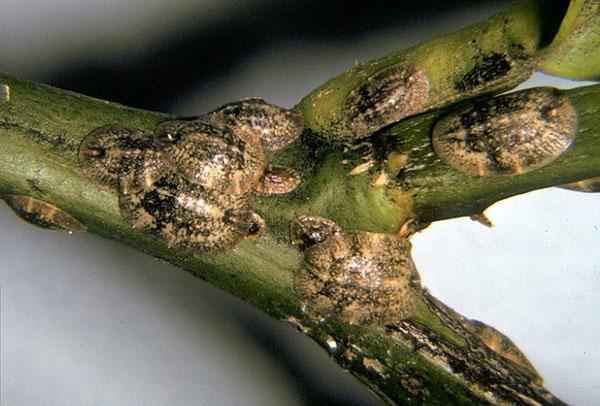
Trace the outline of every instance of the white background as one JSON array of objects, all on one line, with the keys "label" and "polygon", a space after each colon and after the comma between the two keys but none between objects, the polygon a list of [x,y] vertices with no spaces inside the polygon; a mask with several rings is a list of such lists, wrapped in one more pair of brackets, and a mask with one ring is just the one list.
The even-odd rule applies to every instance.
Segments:
[{"label": "white background", "polygon": [[[276,405],[314,402],[376,404],[376,399],[328,359],[324,351],[283,323],[271,319],[242,302],[173,267],[108,240],[91,235],[40,231],[18,220],[6,207],[0,204],[1,404],[6,405],[114,405],[215,404]],[[500,202],[486,212],[496,225],[492,230],[464,218],[440,222],[414,237],[414,256],[425,285],[440,299],[468,317],[479,319],[506,333],[524,350],[557,396],[576,405],[600,405],[600,294],[600,196],[549,188]],[[22,77],[45,79],[74,61],[106,58],[136,59],[164,35],[217,19],[233,18],[245,2],[227,1],[150,1],[32,1],[0,0],[0,69]],[[256,95],[283,106],[291,106],[312,89],[357,61],[364,61],[469,24],[505,6],[506,2],[488,2],[484,5],[402,19],[399,14],[397,24],[357,37],[307,41],[293,40],[267,44],[255,50],[222,75],[199,79],[196,86],[173,89],[171,113],[198,114],[229,101]],[[552,83],[562,86],[580,85],[537,74],[533,83]]]}]

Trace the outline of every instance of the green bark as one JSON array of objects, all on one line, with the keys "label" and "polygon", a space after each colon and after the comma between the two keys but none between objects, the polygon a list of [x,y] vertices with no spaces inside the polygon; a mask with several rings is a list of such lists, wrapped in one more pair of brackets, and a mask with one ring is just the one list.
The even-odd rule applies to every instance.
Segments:
[{"label": "green bark", "polygon": [[553,43],[547,49],[547,59],[541,66],[542,70],[552,74],[577,79],[587,79],[596,80],[600,79],[600,39],[600,4],[595,0],[572,1]]}]

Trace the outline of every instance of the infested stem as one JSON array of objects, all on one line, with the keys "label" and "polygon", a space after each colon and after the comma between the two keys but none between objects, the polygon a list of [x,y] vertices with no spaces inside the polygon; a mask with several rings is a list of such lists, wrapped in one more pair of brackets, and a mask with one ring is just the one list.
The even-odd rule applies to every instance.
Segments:
[{"label": "infested stem", "polygon": [[[311,336],[325,347],[332,338],[339,344],[340,351],[332,354],[343,367],[347,368],[385,399],[395,402],[426,394],[428,399],[474,401],[489,387],[475,375],[466,381],[440,369],[427,358],[433,355],[406,346],[408,342],[389,330],[353,326],[333,320],[316,324],[302,313],[299,301],[292,289],[292,274],[300,259],[300,253],[289,244],[289,222],[300,214],[323,215],[335,220],[347,230],[357,229],[396,232],[404,221],[416,212],[433,219],[448,216],[448,212],[411,204],[412,191],[407,191],[397,199],[385,188],[373,184],[373,173],[367,171],[351,177],[347,173],[364,159],[361,148],[344,150],[319,140],[308,132],[287,148],[269,157],[271,163],[294,168],[301,174],[302,184],[291,196],[261,196],[255,198],[255,209],[269,223],[270,231],[258,241],[245,241],[226,253],[197,257],[183,254],[137,233],[121,218],[115,194],[88,180],[80,170],[76,155],[79,142],[90,130],[107,123],[134,123],[149,132],[158,122],[171,118],[164,115],[136,110],[13,79],[3,75],[0,80],[10,86],[13,96],[10,102],[1,104],[0,139],[0,193],[32,196],[61,208],[87,226],[89,231],[124,242],[175,264],[255,305],[277,318],[293,320],[304,325]],[[503,181],[485,185],[490,200],[521,192],[523,188],[534,189],[541,184],[562,183],[599,174],[599,156],[588,153],[597,149],[599,139],[595,115],[600,85],[568,92],[584,124],[580,144],[569,159],[557,160],[544,177],[524,175],[505,177]],[[471,350],[463,330],[440,318],[431,307],[422,305],[415,316],[405,323],[415,323],[437,341],[459,344],[467,358]],[[480,210],[480,202],[471,198],[484,185],[475,177],[451,174],[462,182],[463,194],[458,189],[444,197],[453,196],[455,205],[467,214]],[[526,393],[542,403],[553,402],[553,398],[525,373],[523,380],[529,383],[510,395],[502,391],[492,391],[498,399]],[[434,113],[407,120],[398,126],[416,129],[414,138],[421,136],[420,144],[430,146],[428,133]],[[429,185],[423,186],[420,194],[446,180],[450,171],[438,162],[430,172],[423,172],[422,179],[429,179]],[[407,381],[406,376],[419,376],[424,389],[415,380]],[[508,362],[506,379],[516,373]],[[412,337],[422,336],[416,331],[405,333]],[[450,350],[442,348],[438,350],[447,355]],[[468,388],[474,385],[480,389],[474,392]],[[375,150],[388,145],[382,142]]]},{"label": "infested stem", "polygon": [[[322,216],[334,221],[345,230],[363,230],[384,233],[406,233],[401,227],[411,219],[419,219],[415,226],[446,218],[478,214],[495,201],[531,190],[600,176],[600,85],[565,92],[574,106],[578,121],[576,141],[565,154],[543,168],[521,175],[504,175],[486,178],[466,175],[442,163],[433,151],[430,140],[433,126],[446,111],[436,109],[461,99],[503,91],[526,79],[542,59],[566,9],[559,7],[547,17],[548,1],[527,0],[488,21],[359,67],[329,81],[306,97],[298,107],[304,114],[307,130],[289,146],[267,156],[267,164],[294,169],[300,178],[300,186],[290,195],[254,196],[254,209],[268,223],[269,231],[256,241],[244,241],[224,253],[200,256],[189,255],[143,236],[126,222],[119,211],[116,193],[89,180],[83,173],[76,154],[83,138],[93,130],[110,124],[152,133],[161,122],[173,120],[173,116],[135,109],[20,80],[0,73],[0,195],[30,196],[58,207],[82,223],[89,231],[122,242],[170,262],[256,306],[272,316],[293,323],[329,351],[333,358],[389,403],[459,404],[496,402],[553,404],[560,402],[544,389],[540,378],[522,354],[504,336],[489,327],[468,321],[426,293],[413,318],[388,324],[385,329],[354,326],[335,319],[316,320],[306,315],[292,287],[293,275],[303,256],[290,243],[290,223],[300,215]],[[382,79],[386,88],[386,75],[376,76],[380,71],[391,72],[409,85],[425,77],[430,92],[425,104],[410,112],[414,117],[393,116],[388,124],[406,118],[363,141],[345,143],[356,127],[348,126],[348,96],[352,91],[373,95],[368,79]],[[552,59],[561,57],[561,47],[550,45]],[[359,116],[366,109],[355,97],[353,103]],[[511,351],[504,352],[495,347],[498,341]],[[421,85],[414,94],[423,96],[425,87]]]},{"label": "infested stem", "polygon": [[[478,95],[499,93],[507,90],[526,80],[546,57],[545,51],[559,29],[560,23],[569,6],[565,1],[526,0],[482,22],[413,47],[358,66],[330,80],[306,96],[299,105],[309,129],[333,139],[351,139],[364,135],[363,126],[370,130],[373,124],[390,124],[408,116],[444,106]],[[365,97],[377,101],[381,94],[395,88],[389,81],[395,81],[406,90],[394,96],[411,99],[405,101],[400,115],[384,113],[390,100],[381,98],[381,103],[369,106],[360,102]]]}]

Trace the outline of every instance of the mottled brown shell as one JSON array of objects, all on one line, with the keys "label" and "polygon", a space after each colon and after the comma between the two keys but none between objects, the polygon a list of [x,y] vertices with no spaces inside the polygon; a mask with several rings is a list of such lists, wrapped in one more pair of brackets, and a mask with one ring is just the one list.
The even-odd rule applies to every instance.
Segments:
[{"label": "mottled brown shell", "polygon": [[291,143],[299,136],[303,129],[303,118],[299,111],[292,109],[287,109],[270,104],[261,99],[256,98],[252,98],[228,104],[210,113],[215,119],[223,122],[237,133],[244,134],[251,134],[259,138],[265,150],[279,150]]},{"label": "mottled brown shell", "polygon": [[535,88],[500,96],[443,117],[435,126],[432,137],[433,148],[443,162],[464,173],[481,176],[491,176],[499,174],[521,174],[537,169],[551,162],[559,156],[570,146],[576,135],[576,115],[569,98],[553,88]]},{"label": "mottled brown shell", "polygon": [[363,324],[379,326],[398,321],[411,316],[416,312],[422,293],[419,276],[410,254],[411,246],[409,241],[390,234],[382,234],[359,231],[350,231],[332,236],[321,243],[312,246],[305,250],[303,262],[295,275],[295,289],[304,300],[308,308],[313,309],[326,316],[333,316],[354,324]]},{"label": "mottled brown shell", "polygon": [[468,320],[464,325],[483,342],[484,345],[508,361],[518,369],[537,383],[543,385],[543,379],[521,350],[506,336],[494,328],[482,322],[475,320]]},{"label": "mottled brown shell", "polygon": [[382,70],[369,77],[366,82],[356,89],[351,91],[345,101],[345,112],[348,127],[356,139],[363,138],[386,126],[399,121],[404,118],[421,112],[429,102],[430,83],[424,71],[415,67],[404,64],[397,64]]},{"label": "mottled brown shell", "polygon": [[162,152],[155,149],[148,149],[143,151],[139,158],[132,161],[128,172],[123,172],[119,178],[119,192],[125,194],[142,190],[147,190],[153,187],[154,183],[163,176],[168,173],[173,173],[175,169],[174,165],[168,160],[167,160]]},{"label": "mottled brown shell", "polygon": [[65,211],[55,206],[30,196],[18,195],[4,195],[3,198],[6,202],[13,210],[17,215],[27,222],[35,226],[48,229],[68,231],[69,233],[77,231],[84,231],[88,228]]},{"label": "mottled brown shell", "polygon": [[179,173],[190,182],[219,193],[245,194],[255,186],[263,173],[265,163],[263,149],[256,135],[246,133],[243,137],[235,133],[231,127],[217,120],[205,118],[187,122],[178,121],[162,123],[155,132],[155,139],[165,156],[176,168]]},{"label": "mottled brown shell", "polygon": [[290,225],[290,232],[292,244],[302,250],[303,250],[313,245],[324,242],[327,239],[342,232],[341,228],[334,222],[326,218],[315,216],[307,216],[303,215],[296,218]]},{"label": "mottled brown shell", "polygon": [[255,191],[262,194],[269,195],[289,193],[297,188],[301,181],[299,176],[292,170],[288,168],[268,165],[265,169],[263,174],[255,186]]},{"label": "mottled brown shell", "polygon": [[115,189],[119,187],[119,180],[122,175],[132,173],[140,164],[143,152],[154,147],[152,137],[139,130],[121,127],[113,125],[108,125],[94,130],[85,137],[79,147],[78,157],[81,168],[86,176],[103,184],[111,186]]},{"label": "mottled brown shell", "polygon": [[595,193],[600,192],[600,177],[596,177],[587,179],[567,184],[559,186],[565,189],[583,192],[590,193]]},{"label": "mottled brown shell", "polygon": [[247,195],[224,194],[193,184],[174,174],[169,174],[155,182],[152,188],[126,194],[120,193],[119,202],[122,214],[132,226],[151,238],[164,242],[170,246],[195,254],[219,252],[232,247],[243,238],[260,233],[264,227],[264,223],[251,209]]}]

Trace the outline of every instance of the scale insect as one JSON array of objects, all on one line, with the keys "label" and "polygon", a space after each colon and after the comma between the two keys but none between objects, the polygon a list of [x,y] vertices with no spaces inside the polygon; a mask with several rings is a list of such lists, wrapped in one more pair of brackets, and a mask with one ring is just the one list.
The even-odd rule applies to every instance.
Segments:
[{"label": "scale insect", "polygon": [[430,99],[430,83],[424,70],[402,63],[386,68],[369,77],[365,83],[350,92],[345,101],[344,110],[348,128],[356,139],[364,138],[384,127],[411,115],[421,112],[427,105]]},{"label": "scale insect", "polygon": [[327,317],[336,317],[349,323],[362,325],[381,326],[402,320],[413,315],[421,302],[422,292],[420,277],[411,256],[411,245],[408,239],[396,234],[386,234],[363,231],[343,231],[334,223],[324,218],[303,216],[294,221],[292,225],[292,239],[299,246],[305,248],[303,259],[295,274],[294,285],[296,291],[306,304],[307,309]]},{"label": "scale insect", "polygon": [[577,118],[573,107],[568,97],[555,88],[543,87],[515,92],[477,103],[467,108],[450,113],[438,121],[433,130],[432,137],[433,149],[441,160],[455,169],[470,175],[483,176],[493,176],[501,174],[523,174],[542,167],[556,159],[569,148],[575,138],[577,130]]},{"label": "scale insect", "polygon": [[66,231],[70,233],[78,231],[85,231],[87,227],[71,215],[63,210],[55,206],[31,196],[19,195],[4,195],[2,198],[21,219],[35,226],[46,229]]}]

